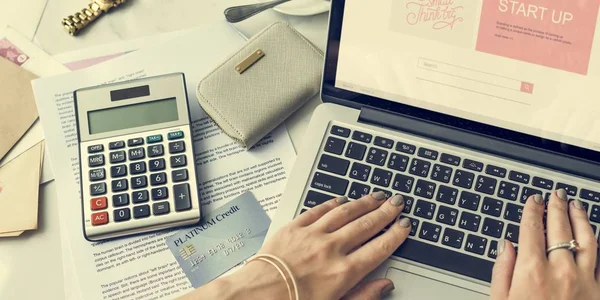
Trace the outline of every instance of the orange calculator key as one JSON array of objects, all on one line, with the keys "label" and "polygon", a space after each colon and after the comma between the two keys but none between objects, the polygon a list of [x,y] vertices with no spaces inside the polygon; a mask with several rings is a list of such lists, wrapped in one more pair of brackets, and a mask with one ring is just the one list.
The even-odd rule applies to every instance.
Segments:
[{"label": "orange calculator key", "polygon": [[107,208],[108,204],[107,203],[107,198],[105,197],[98,197],[100,198],[95,198],[91,199],[91,209],[94,210],[99,210]]},{"label": "orange calculator key", "polygon": [[103,225],[108,223],[108,213],[106,212],[101,212],[97,213],[93,213],[91,217],[93,226]]}]

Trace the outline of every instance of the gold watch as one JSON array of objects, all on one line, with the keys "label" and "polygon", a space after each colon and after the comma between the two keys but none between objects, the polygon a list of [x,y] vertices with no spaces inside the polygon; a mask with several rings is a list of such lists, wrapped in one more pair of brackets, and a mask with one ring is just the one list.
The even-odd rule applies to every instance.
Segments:
[{"label": "gold watch", "polygon": [[128,0],[92,0],[92,2],[85,8],[81,11],[67,17],[62,20],[62,24],[65,29],[71,35],[77,35],[78,32],[96,19],[103,14],[127,1]]}]

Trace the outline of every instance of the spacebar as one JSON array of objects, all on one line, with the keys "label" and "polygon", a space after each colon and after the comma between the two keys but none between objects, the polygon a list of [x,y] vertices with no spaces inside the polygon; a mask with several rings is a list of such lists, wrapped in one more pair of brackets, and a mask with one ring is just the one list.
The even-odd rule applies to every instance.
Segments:
[{"label": "spacebar", "polygon": [[481,259],[435,246],[411,239],[407,239],[394,253],[394,255],[403,258],[434,267],[487,282],[491,282],[492,269],[494,264],[490,261]]}]

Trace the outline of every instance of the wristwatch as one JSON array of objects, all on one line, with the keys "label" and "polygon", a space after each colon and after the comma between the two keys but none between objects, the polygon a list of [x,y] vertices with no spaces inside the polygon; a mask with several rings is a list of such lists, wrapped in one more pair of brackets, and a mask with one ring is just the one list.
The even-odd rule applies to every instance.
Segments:
[{"label": "wristwatch", "polygon": [[65,29],[71,35],[77,35],[78,32],[96,19],[103,14],[127,1],[128,0],[92,0],[92,2],[85,8],[81,11],[67,17],[62,20],[62,24]]}]

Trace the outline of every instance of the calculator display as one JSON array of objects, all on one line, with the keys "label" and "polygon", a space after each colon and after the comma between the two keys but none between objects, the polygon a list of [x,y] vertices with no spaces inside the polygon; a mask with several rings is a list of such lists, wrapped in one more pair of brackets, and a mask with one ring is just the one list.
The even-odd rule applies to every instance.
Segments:
[{"label": "calculator display", "polygon": [[144,126],[174,121],[178,120],[178,111],[176,98],[165,99],[153,101],[99,110],[89,111],[88,114],[89,134],[94,134]]}]

